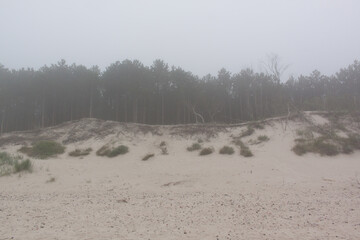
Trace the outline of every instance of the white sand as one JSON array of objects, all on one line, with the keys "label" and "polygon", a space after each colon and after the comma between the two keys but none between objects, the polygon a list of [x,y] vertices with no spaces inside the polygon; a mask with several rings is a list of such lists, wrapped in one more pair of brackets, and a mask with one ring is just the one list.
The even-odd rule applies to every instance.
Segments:
[{"label": "white sand", "polygon": [[[216,153],[208,156],[198,156],[198,152],[187,152],[186,147],[192,144],[198,137],[191,139],[167,135],[165,130],[162,136],[138,134],[120,142],[130,147],[130,152],[126,155],[110,159],[95,156],[94,152],[88,157],[81,159],[68,157],[66,153],[56,159],[44,160],[33,160],[36,169],[30,174],[15,175],[0,178],[0,239],[165,239],[342,239],[360,239],[360,184],[356,179],[360,180],[360,153],[327,157],[310,154],[300,157],[291,152],[298,123],[290,123],[285,131],[282,123],[277,123],[262,130],[257,130],[253,136],[245,138],[245,142],[265,133],[271,141],[257,145],[249,145],[255,156],[251,158],[245,158],[239,155],[238,148],[233,156],[225,156],[218,154],[219,148],[231,142],[230,135],[239,133],[243,128],[234,129],[202,144],[216,148]],[[105,140],[94,139],[67,146],[67,153],[77,147],[92,147],[95,151],[102,146]],[[158,146],[162,140],[167,142],[169,155],[162,155]],[[156,153],[155,157],[144,162],[140,159],[148,153]],[[6,151],[15,152],[20,146],[9,146]],[[56,178],[54,182],[48,182],[52,177]],[[111,135],[105,141],[111,141]]]}]

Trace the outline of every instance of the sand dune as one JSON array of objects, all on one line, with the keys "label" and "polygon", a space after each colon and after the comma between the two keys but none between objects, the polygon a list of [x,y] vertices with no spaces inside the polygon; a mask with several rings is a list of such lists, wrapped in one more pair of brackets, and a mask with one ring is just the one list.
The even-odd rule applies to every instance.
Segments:
[{"label": "sand dune", "polygon": [[[266,121],[263,129],[256,129],[252,135],[242,138],[243,142],[247,143],[254,155],[250,159],[239,155],[239,148],[231,141],[245,130],[247,125],[226,126],[222,125],[160,126],[153,127],[144,125],[124,124],[87,119],[33,132],[22,132],[3,135],[0,139],[1,151],[16,153],[22,144],[41,139],[52,139],[66,144],[66,153],[55,158],[46,160],[33,159],[34,173],[0,177],[0,239],[217,239],[360,239],[360,150],[348,155],[341,154],[333,157],[324,157],[313,153],[297,156],[291,151],[298,130],[309,124],[296,118],[290,121],[283,118]],[[130,150],[128,154],[113,158],[98,157],[94,152],[106,143],[127,145]],[[190,152],[185,149],[200,138],[204,147],[214,147],[215,153],[205,156],[199,156],[198,152]],[[90,155],[83,158],[69,157],[67,153],[77,148],[94,148]],[[325,116],[308,113],[308,117],[317,127],[329,123]],[[236,151],[234,155],[219,155],[218,150],[225,145],[233,146]],[[251,141],[262,135],[269,136],[269,141],[251,145]],[[163,140],[166,144],[168,155],[163,155],[159,146]],[[347,128],[358,131],[358,123],[347,123]],[[156,155],[147,161],[140,161],[148,152]]]}]

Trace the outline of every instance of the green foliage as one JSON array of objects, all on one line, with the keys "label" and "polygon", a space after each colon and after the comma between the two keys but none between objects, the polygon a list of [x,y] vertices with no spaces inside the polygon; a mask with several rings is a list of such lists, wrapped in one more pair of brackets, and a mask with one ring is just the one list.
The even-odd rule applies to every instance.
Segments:
[{"label": "green foliage", "polygon": [[155,156],[154,154],[148,154],[141,159],[144,161],[146,161],[151,158]]},{"label": "green foliage", "polygon": [[25,171],[32,172],[32,162],[28,159],[24,160],[15,160],[14,163],[14,173],[19,173],[17,172]]},{"label": "green foliage", "polygon": [[85,149],[76,149],[68,154],[70,155],[68,156],[76,157],[89,155],[91,153],[92,149],[93,148],[89,148]]},{"label": "green foliage", "polygon": [[24,160],[19,156],[13,156],[8,154],[4,152],[0,152],[0,176],[9,175],[12,173],[16,173],[24,171],[32,172],[32,162],[28,159]]},{"label": "green foliage", "polygon": [[200,150],[201,149],[201,145],[198,143],[193,143],[192,146],[188,147],[187,146],[187,151],[193,151]]},{"label": "green foliage", "polygon": [[241,148],[240,152],[240,156],[241,155],[245,157],[252,157],[253,155],[253,154],[249,148],[247,147],[245,148]]},{"label": "green foliage", "polygon": [[308,152],[317,153],[321,154],[319,155],[333,156],[337,155],[339,153],[338,146],[332,143],[328,142],[328,139],[321,137],[320,137],[313,140],[310,140],[296,143],[296,144],[292,149],[297,155],[301,156]]},{"label": "green foliage", "polygon": [[259,137],[258,135],[258,139],[257,137],[258,141],[262,142],[267,141],[269,141],[270,140],[268,136],[264,135],[260,135]]},{"label": "green foliage", "polygon": [[346,138],[337,136],[334,132],[330,132],[325,135],[315,138],[314,139],[312,134],[302,134],[306,138],[301,138],[295,139],[296,144],[292,149],[296,154],[301,156],[308,152],[317,153],[321,155],[334,156],[340,153],[349,154],[355,150],[360,149],[360,135],[356,134],[351,134]]},{"label": "green foliage", "polygon": [[113,149],[109,152],[107,156],[110,157],[115,157],[119,155],[123,155],[127,153],[129,151],[128,147],[124,145],[121,145]]},{"label": "green foliage", "polygon": [[251,151],[248,146],[245,145],[241,140],[237,140],[236,142],[237,144],[240,148],[240,155],[244,156],[245,157],[252,157],[253,155]]},{"label": "green foliage", "polygon": [[204,148],[200,151],[199,155],[207,155],[212,154],[214,150],[212,149],[214,148],[207,147],[209,148]]},{"label": "green foliage", "polygon": [[99,149],[96,153],[99,156],[106,156],[110,158],[125,154],[129,151],[129,148],[127,146],[123,145],[121,145],[115,148],[109,148],[109,146],[105,145]]},{"label": "green foliage", "polygon": [[221,148],[219,152],[221,154],[225,154],[232,155],[234,153],[234,149],[233,148],[228,146],[225,146]]},{"label": "green foliage", "polygon": [[58,143],[53,141],[47,141],[43,140],[45,141],[40,141],[35,143],[32,147],[27,147],[25,146],[20,148],[18,151],[23,153],[31,157],[42,159],[45,159],[56,156],[56,155],[61,154],[65,152],[65,147]]}]

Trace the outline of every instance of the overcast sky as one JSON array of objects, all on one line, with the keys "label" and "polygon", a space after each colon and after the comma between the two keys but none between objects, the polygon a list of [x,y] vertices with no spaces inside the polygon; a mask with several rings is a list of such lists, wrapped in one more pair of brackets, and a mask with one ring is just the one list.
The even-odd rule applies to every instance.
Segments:
[{"label": "overcast sky", "polygon": [[360,0],[202,0],[64,0],[0,0],[0,63],[9,68],[33,67],[37,69],[45,64],[49,65],[63,59],[70,63],[82,64],[88,66],[97,65],[104,69],[110,64],[118,60],[131,59],[138,59],[146,65],[151,65],[154,59],[162,59],[170,65],[179,66],[200,76],[210,73],[215,74],[223,67],[234,73],[251,66],[255,71],[260,71],[261,64],[267,54],[276,53],[281,57],[282,63],[290,65],[287,74],[308,74],[316,68],[325,74],[333,74],[341,68],[349,65],[356,59],[360,60]]}]

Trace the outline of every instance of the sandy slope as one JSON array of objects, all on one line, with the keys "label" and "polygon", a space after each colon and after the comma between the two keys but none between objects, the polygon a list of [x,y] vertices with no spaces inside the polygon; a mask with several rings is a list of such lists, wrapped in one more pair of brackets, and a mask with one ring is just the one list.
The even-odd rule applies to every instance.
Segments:
[{"label": "sandy slope", "polygon": [[[255,156],[251,158],[240,157],[238,151],[233,156],[223,156],[217,153],[207,156],[200,156],[195,152],[187,152],[186,148],[200,137],[204,139],[204,146],[212,146],[218,151],[221,146],[231,144],[231,136],[239,133],[244,127],[232,127],[218,133],[216,137],[210,138],[201,135],[191,136],[169,135],[169,129],[160,127],[161,134],[143,133],[132,134],[127,132],[105,136],[101,138],[92,138],[67,145],[67,152],[77,147],[91,147],[96,150],[106,142],[116,141],[129,146],[131,151],[126,155],[112,159],[98,157],[94,154],[83,159],[69,157],[65,154],[55,159],[45,160],[34,160],[36,170],[31,174],[15,175],[0,178],[0,239],[202,239],[360,239],[360,182],[360,152],[334,157],[323,157],[313,154],[308,154],[302,157],[297,156],[290,150],[294,143],[295,130],[302,126],[300,122],[290,122],[285,131],[283,122],[273,122],[263,130],[256,130],[255,134],[244,140],[252,139],[261,134],[265,134],[271,138],[269,142],[250,146]],[[162,155],[158,146],[162,140],[167,142],[169,155]],[[140,159],[147,153],[156,153],[155,157],[145,162]],[[20,146],[7,145],[2,148],[14,153]],[[325,120],[316,117],[316,121],[323,124]],[[46,182],[54,176],[56,182]]]}]

